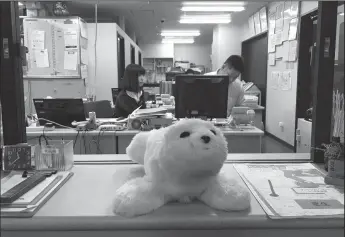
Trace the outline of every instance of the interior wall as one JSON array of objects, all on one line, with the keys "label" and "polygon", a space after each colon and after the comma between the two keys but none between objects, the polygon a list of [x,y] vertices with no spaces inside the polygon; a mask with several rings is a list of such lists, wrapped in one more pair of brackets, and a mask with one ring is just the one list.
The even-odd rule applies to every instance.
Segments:
[{"label": "interior wall", "polygon": [[[94,23],[88,24],[88,41],[89,63],[88,67],[89,83],[93,87],[97,100],[108,100],[112,101],[111,88],[118,88],[118,80],[117,37],[117,32],[125,39],[125,66],[131,63],[130,56],[131,58],[130,45],[133,45],[135,49],[136,61],[138,63],[138,53],[141,50],[129,36],[115,23],[102,23],[97,25],[97,43],[95,47],[95,32],[96,26]],[[97,66],[96,68],[95,51],[96,46],[96,52]],[[95,78],[95,68],[97,73]]]},{"label": "interior wall", "polygon": [[229,23],[231,24],[220,24],[214,27],[213,33],[212,52],[212,70],[217,70],[230,55],[241,55],[241,48],[243,29],[242,25]]},{"label": "interior wall", "polygon": [[175,44],[174,47],[174,60],[178,60],[179,61],[184,60],[188,61],[197,65],[203,65],[208,68],[211,68],[211,60],[210,56],[212,52],[211,51],[211,45],[209,44]]},{"label": "interior wall", "polygon": [[141,45],[142,54],[142,58],[174,58],[174,44],[167,44],[158,43],[154,44],[147,44]]},{"label": "interior wall", "polygon": [[[267,65],[267,88],[266,111],[266,131],[293,146],[294,142],[296,109],[297,81],[297,71],[298,59],[293,64],[293,69],[290,69],[291,73],[291,90],[287,91],[283,91],[277,90],[272,89],[271,80],[270,80],[272,71],[278,70],[277,68],[283,69],[286,68],[286,62],[281,61],[277,60],[274,67]],[[317,9],[318,5],[318,1],[302,1],[300,7],[300,15],[302,16],[311,12]],[[243,27],[242,36],[242,40],[245,40],[249,38],[249,32],[248,23],[246,22],[241,26]],[[269,12],[275,9],[279,2],[273,2],[268,5]]]}]

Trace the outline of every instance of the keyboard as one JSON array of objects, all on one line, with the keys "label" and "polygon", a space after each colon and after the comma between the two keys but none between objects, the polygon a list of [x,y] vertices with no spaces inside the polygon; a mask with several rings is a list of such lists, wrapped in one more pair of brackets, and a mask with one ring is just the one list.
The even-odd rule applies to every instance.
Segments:
[{"label": "keyboard", "polygon": [[46,175],[47,174],[38,172],[32,175],[23,181],[1,195],[1,204],[9,204],[13,202],[22,196],[40,183],[46,179]]}]

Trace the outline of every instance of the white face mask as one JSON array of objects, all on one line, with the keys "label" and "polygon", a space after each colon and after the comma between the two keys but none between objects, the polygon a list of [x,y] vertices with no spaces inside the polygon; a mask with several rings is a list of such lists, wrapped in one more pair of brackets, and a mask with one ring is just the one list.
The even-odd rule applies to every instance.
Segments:
[{"label": "white face mask", "polygon": [[145,75],[140,75],[138,78],[140,88],[141,87],[144,85],[144,84],[146,80],[146,79]]},{"label": "white face mask", "polygon": [[238,78],[240,74],[240,72],[233,68],[229,69],[227,66],[223,66],[219,71],[218,74],[228,75],[229,77],[229,79],[230,83],[231,83],[237,79],[235,78]]}]

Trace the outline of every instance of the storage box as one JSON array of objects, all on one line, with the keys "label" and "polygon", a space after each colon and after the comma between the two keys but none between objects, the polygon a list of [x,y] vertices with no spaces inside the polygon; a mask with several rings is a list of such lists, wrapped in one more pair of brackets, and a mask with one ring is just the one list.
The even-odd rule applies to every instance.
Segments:
[{"label": "storage box", "polygon": [[65,140],[49,140],[47,144],[43,142],[40,147],[40,145],[35,146],[35,170],[49,170],[68,171],[73,167],[74,161],[73,157],[74,153],[73,148],[73,141],[69,140],[63,141]]}]

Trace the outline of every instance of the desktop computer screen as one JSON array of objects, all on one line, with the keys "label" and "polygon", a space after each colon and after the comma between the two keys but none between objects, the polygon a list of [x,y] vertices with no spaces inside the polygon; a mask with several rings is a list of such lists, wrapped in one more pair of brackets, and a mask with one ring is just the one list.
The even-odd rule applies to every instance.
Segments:
[{"label": "desktop computer screen", "polygon": [[212,75],[177,75],[175,81],[176,85],[175,98],[175,117],[179,118],[227,118],[227,110],[228,90],[229,80],[228,76]]},{"label": "desktop computer screen", "polygon": [[[74,121],[80,122],[81,121],[85,121],[86,119],[84,108],[84,105],[82,99],[33,99],[34,104],[38,118],[45,119],[55,122],[64,126],[72,127],[71,123]],[[40,126],[44,126],[47,122],[43,120],[40,120]]]}]

